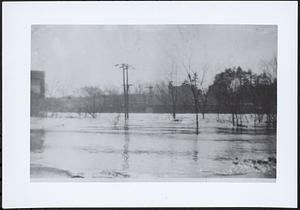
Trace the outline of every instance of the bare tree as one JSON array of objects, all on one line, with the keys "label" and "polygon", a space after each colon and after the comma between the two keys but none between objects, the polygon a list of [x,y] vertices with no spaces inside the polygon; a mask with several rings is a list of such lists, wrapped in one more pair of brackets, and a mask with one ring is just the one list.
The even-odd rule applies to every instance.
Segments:
[{"label": "bare tree", "polygon": [[106,95],[115,95],[119,94],[119,92],[118,87],[115,86],[111,84],[112,85],[108,85],[104,86],[103,91],[104,92],[108,94]]},{"label": "bare tree", "polygon": [[171,100],[172,108],[172,112],[173,120],[176,120],[176,116],[177,110],[176,111],[177,101],[177,87],[173,85],[173,81],[169,81],[168,90],[169,88],[169,97]]},{"label": "bare tree", "polygon": [[205,65],[201,68],[202,70],[202,74],[200,79],[199,80],[199,92],[200,90],[199,97],[199,101],[200,109],[202,113],[202,119],[206,118],[205,117],[204,115],[205,115],[207,107],[209,93],[209,89],[205,86],[205,83],[207,71],[208,70],[207,65]]},{"label": "bare tree", "polygon": [[176,120],[177,106],[178,92],[178,88],[177,84],[178,84],[177,78],[178,68],[178,61],[179,54],[178,56],[179,48],[178,43],[168,43],[168,48],[164,48],[163,50],[165,55],[165,65],[164,67],[167,73],[166,74],[166,82],[168,85],[168,90],[166,96],[169,100],[168,104],[170,108],[170,113],[172,114],[173,120]]},{"label": "bare tree", "polygon": [[261,61],[261,65],[260,67],[263,73],[259,75],[256,76],[255,91],[254,90],[255,95],[255,99],[260,112],[258,113],[260,117],[259,120],[260,122],[265,114],[267,118],[267,124],[270,125],[276,126],[277,116],[277,58],[278,57],[274,56],[269,60],[263,60]]},{"label": "bare tree", "polygon": [[169,66],[168,68],[169,72],[167,77],[168,85],[168,93],[169,97],[168,97],[171,103],[171,109],[173,120],[176,120],[177,104],[178,95],[177,90],[177,85],[176,87],[177,81],[177,68],[176,57],[175,59],[174,55],[170,55],[169,58]]},{"label": "bare tree", "polygon": [[163,81],[162,81],[158,83],[154,86],[154,94],[155,96],[163,105],[168,107],[170,105],[170,101],[169,97],[168,88],[167,84]]},{"label": "bare tree", "polygon": [[133,93],[136,94],[140,95],[145,94],[145,88],[143,84],[139,83],[135,84],[137,85],[134,85]]},{"label": "bare tree", "polygon": [[199,90],[198,86],[199,80],[197,72],[188,72],[188,80],[185,81],[184,84],[189,86],[191,90],[193,95],[194,105],[194,109],[196,121],[196,133],[198,136],[199,132],[199,119],[198,115],[199,111]]},{"label": "bare tree", "polygon": [[[187,74],[187,79],[184,83],[189,86],[192,92],[194,104],[194,109],[196,120],[196,133],[199,134],[199,121],[198,116],[200,105],[202,105],[203,111],[202,115],[204,119],[204,115],[206,108],[208,96],[208,89],[204,85],[207,68],[204,66],[201,68],[199,64],[199,58],[194,57],[195,49],[196,51],[195,41],[201,37],[198,31],[193,31],[185,30],[184,33],[182,29],[179,25],[178,30],[181,37],[183,43],[181,56],[183,68],[184,68]],[[199,74],[196,69],[201,70],[202,74],[200,79]]]},{"label": "bare tree", "polygon": [[276,55],[271,58],[272,59],[266,60],[261,60],[260,65],[260,67],[264,74],[265,73],[271,80],[272,83],[275,79],[276,81],[277,75],[277,57]]},{"label": "bare tree", "polygon": [[[62,109],[60,101],[59,103],[59,98],[64,97],[66,96],[65,89],[65,88],[60,82],[56,81],[50,88],[50,86],[46,84],[45,91],[45,98],[46,96],[45,105],[45,109],[47,113],[50,112],[51,112],[50,118],[51,117],[57,117],[57,112],[58,112]],[[49,115],[47,114],[46,114],[47,116]]]},{"label": "bare tree", "polygon": [[82,92],[84,93],[86,99],[85,102],[83,109],[84,112],[88,114],[93,118],[96,118],[97,114],[97,113],[101,112],[101,107],[103,103],[103,98],[100,97],[104,95],[104,94],[102,90],[100,88],[91,86],[87,86],[82,88]]}]

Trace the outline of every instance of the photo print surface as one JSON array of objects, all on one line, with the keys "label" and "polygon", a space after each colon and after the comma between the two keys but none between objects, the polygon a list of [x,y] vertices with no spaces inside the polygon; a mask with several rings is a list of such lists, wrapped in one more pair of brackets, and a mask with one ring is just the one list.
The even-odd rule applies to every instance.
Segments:
[{"label": "photo print surface", "polygon": [[225,180],[276,180],[277,70],[277,25],[202,25],[31,25],[30,153],[30,177],[31,181],[126,181],[185,181],[218,179]]}]

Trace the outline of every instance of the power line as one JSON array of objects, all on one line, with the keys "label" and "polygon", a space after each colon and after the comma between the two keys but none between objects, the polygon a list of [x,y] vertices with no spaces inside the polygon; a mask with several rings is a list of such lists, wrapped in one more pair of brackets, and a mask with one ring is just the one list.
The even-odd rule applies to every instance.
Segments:
[{"label": "power line", "polygon": [[123,70],[123,81],[124,99],[124,110],[125,120],[129,119],[129,87],[132,85],[128,83],[129,79],[128,74],[128,68],[135,69],[132,65],[124,63],[119,63],[121,64],[117,64],[114,66],[118,67]]}]

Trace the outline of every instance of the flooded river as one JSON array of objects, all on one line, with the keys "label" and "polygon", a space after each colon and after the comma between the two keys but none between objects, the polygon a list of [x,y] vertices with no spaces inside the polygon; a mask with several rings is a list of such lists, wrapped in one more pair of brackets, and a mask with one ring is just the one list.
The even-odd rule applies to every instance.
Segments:
[{"label": "flooded river", "polygon": [[53,181],[71,180],[80,181],[99,181],[103,180],[138,181],[196,180],[203,178],[276,178],[276,131],[259,128],[253,128],[250,115],[244,119],[248,127],[241,130],[233,130],[228,120],[230,115],[222,115],[221,120],[217,121],[217,116],[213,114],[207,114],[205,119],[200,119],[199,135],[195,134],[194,114],[177,114],[177,121],[173,121],[169,114],[130,114],[130,118],[126,124],[122,114],[100,114],[96,119],[83,117],[73,114],[61,114],[50,118],[31,118],[30,145],[30,172],[32,181],[46,180]]}]

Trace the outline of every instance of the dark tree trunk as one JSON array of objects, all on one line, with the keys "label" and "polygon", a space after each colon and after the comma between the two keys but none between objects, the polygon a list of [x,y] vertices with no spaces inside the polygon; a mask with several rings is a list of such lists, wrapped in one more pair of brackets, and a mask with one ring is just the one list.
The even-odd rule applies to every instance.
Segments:
[{"label": "dark tree trunk", "polygon": [[196,97],[195,97],[194,101],[195,105],[195,109],[196,119],[196,133],[198,136],[199,132],[199,125],[198,112],[199,112],[198,109],[198,101]]},{"label": "dark tree trunk", "polygon": [[199,126],[198,115],[198,111],[196,114],[196,133],[198,136],[199,132]]},{"label": "dark tree trunk", "polygon": [[176,105],[177,95],[176,88],[174,91],[174,86],[171,84],[169,84],[169,91],[171,92],[172,108],[172,114],[174,121],[176,118]]},{"label": "dark tree trunk", "polygon": [[173,118],[175,121],[176,117],[176,103],[173,91],[172,92],[172,110]]},{"label": "dark tree trunk", "polygon": [[234,127],[235,125],[235,117],[233,111],[232,113],[232,123]]}]

